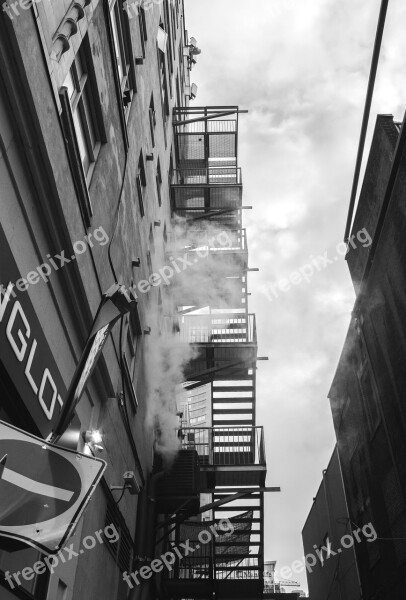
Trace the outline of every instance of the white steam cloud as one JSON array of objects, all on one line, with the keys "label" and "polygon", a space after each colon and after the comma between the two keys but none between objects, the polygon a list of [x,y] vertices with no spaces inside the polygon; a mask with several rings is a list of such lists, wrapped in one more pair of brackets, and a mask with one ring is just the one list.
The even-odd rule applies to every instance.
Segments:
[{"label": "white steam cloud", "polygon": [[[162,288],[163,299],[162,308],[151,305],[148,310],[149,322],[161,323],[158,327],[154,327],[146,340],[145,364],[146,378],[148,384],[146,425],[157,430],[156,449],[163,457],[167,465],[171,463],[180,448],[180,444],[177,434],[179,419],[177,415],[177,404],[182,394],[186,396],[186,391],[183,387],[186,367],[195,356],[195,348],[180,336],[176,313],[183,307],[203,309],[209,306],[219,308],[234,306],[241,306],[241,270],[238,266],[241,260],[245,260],[243,252],[234,252],[241,243],[234,232],[220,229],[211,224],[200,221],[191,228],[186,221],[178,218],[173,224],[173,229],[168,241],[169,251],[165,259],[165,265],[173,265],[177,258],[188,256],[188,264],[175,274],[169,285]],[[209,248],[219,248],[209,253]]]}]

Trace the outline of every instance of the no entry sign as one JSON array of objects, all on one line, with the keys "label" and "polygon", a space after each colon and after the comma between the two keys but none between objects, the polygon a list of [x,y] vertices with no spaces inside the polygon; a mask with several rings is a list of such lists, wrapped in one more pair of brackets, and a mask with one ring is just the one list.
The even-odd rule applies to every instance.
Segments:
[{"label": "no entry sign", "polygon": [[0,421],[0,535],[31,545],[48,554],[54,554],[63,547],[81,516],[106,467],[105,461],[52,445],[41,439]]}]

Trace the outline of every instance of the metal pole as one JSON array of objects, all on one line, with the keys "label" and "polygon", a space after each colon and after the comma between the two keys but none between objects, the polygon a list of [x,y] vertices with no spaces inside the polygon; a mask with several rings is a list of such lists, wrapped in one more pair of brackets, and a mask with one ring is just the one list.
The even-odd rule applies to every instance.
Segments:
[{"label": "metal pole", "polygon": [[365,104],[357,156],[349,207],[345,232],[343,241],[348,242],[357,192],[362,161],[369,119],[379,58],[388,5],[389,0],[382,0],[379,17],[373,53],[370,73]]}]

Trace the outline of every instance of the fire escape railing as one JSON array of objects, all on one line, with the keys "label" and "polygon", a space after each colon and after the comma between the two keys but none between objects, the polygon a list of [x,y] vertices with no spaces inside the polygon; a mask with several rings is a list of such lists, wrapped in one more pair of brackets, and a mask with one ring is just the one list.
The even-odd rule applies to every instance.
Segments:
[{"label": "fire escape railing", "polygon": [[217,344],[256,343],[256,322],[254,314],[235,313],[231,316],[219,313],[215,313],[208,315],[196,315],[192,314],[184,315],[179,324],[179,339],[184,342],[191,344]]},{"label": "fire escape railing", "polygon": [[263,427],[233,427],[217,426],[219,427],[197,428],[184,428],[180,430],[181,438],[182,448],[196,450],[198,454],[201,466],[253,466],[257,465],[266,466],[265,455]]}]

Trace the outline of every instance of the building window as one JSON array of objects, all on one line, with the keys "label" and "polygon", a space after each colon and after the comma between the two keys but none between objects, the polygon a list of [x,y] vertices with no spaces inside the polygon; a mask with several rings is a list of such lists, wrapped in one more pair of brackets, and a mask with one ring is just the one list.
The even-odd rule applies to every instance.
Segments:
[{"label": "building window", "polygon": [[[184,48],[183,44],[183,40],[181,40],[179,46],[179,68],[180,78],[182,82],[182,86],[183,86],[185,81],[184,67],[184,63],[183,48]],[[182,87],[182,91],[183,91],[183,87]]]},{"label": "building window", "polygon": [[[134,412],[138,406],[138,403],[133,385],[135,378],[136,365],[138,342],[141,331],[137,323],[139,318],[133,319],[126,317],[127,333],[124,340],[123,349],[123,356],[124,376],[126,383],[126,396],[130,398],[131,404]],[[135,287],[133,280],[131,283],[131,288]]]},{"label": "building window", "polygon": [[161,96],[163,115],[164,125],[166,124],[167,118],[170,114],[169,107],[169,100],[167,79],[165,59],[165,54],[159,49],[159,66],[160,80]]},{"label": "building window", "polygon": [[137,191],[139,203],[140,212],[142,217],[145,215],[144,200],[145,195],[146,179],[144,162],[142,153],[141,151],[138,166],[137,175],[136,179]]},{"label": "building window", "polygon": [[130,404],[134,415],[137,411],[138,407],[138,401],[133,383],[133,376],[135,360],[135,353],[133,358],[129,360],[125,352],[123,354],[123,377],[125,389],[125,393],[126,397],[130,400]]},{"label": "building window", "polygon": [[59,92],[59,96],[62,109],[61,120],[69,161],[82,214],[86,227],[90,226],[91,222],[92,210],[89,193],[89,186],[101,146],[106,140],[98,91],[95,76],[92,68],[90,48],[87,35],[83,41],[66,78],[64,83]]},{"label": "building window", "polygon": [[177,25],[176,21],[175,8],[172,2],[171,4],[171,9],[172,25],[172,29],[173,55],[173,60],[175,60],[176,54],[176,37]]},{"label": "building window", "polygon": [[157,193],[158,203],[160,207],[162,203],[161,189],[162,187],[162,175],[161,171],[160,160],[158,159],[156,175],[156,183]]},{"label": "building window", "polygon": [[122,4],[120,0],[115,0],[110,6],[110,18],[111,34],[115,58],[115,62],[122,105],[126,120],[130,112],[132,98],[136,90],[134,70],[133,66],[134,62],[131,49],[131,39],[127,15],[126,15]]},{"label": "building window", "polygon": [[147,252],[147,262],[149,271],[149,275],[152,275],[153,271],[152,256],[153,255],[155,251],[154,238],[152,226],[150,227],[149,238],[149,244]]},{"label": "building window", "polygon": [[177,102],[177,106],[180,107],[182,106],[181,93],[180,83],[179,81],[179,77],[177,74],[176,79],[176,86]]},{"label": "building window", "polygon": [[[126,399],[129,399],[133,414],[137,413],[138,405],[138,400],[135,387],[137,368],[137,363],[139,366],[139,357],[138,348],[140,336],[142,335],[142,328],[137,308],[126,320],[128,327],[123,346],[124,346],[122,355],[123,377],[124,390]],[[131,288],[134,288],[134,281],[131,281]]]},{"label": "building window", "polygon": [[84,46],[82,45],[69,72],[64,84],[68,91],[68,95],[71,107],[75,131],[81,160],[87,180],[89,180],[100,149],[100,137],[95,116],[94,101],[89,75],[89,69],[86,58]]},{"label": "building window", "polygon": [[149,276],[150,275],[153,273],[153,269],[151,253],[148,249],[146,255],[148,268],[149,272]]},{"label": "building window", "polygon": [[170,160],[168,174],[168,182],[169,188],[172,184],[174,171],[173,156],[172,149],[170,155]]},{"label": "building window", "polygon": [[[171,25],[170,18],[170,14],[168,0],[164,0],[164,29],[168,35],[168,42],[167,46],[168,54],[168,59],[170,71],[171,75],[173,72],[173,61],[172,38]],[[172,96],[172,89],[171,94]],[[171,86],[171,80],[170,83]]]},{"label": "building window", "polygon": [[155,147],[155,135],[156,119],[156,115],[154,101],[153,95],[152,93],[149,109],[149,118],[150,130],[152,146]]},{"label": "building window", "polygon": [[146,21],[146,17],[145,10],[143,6],[139,6],[138,13],[140,36],[142,52],[143,59],[146,55],[146,44],[148,37],[147,32]]}]

